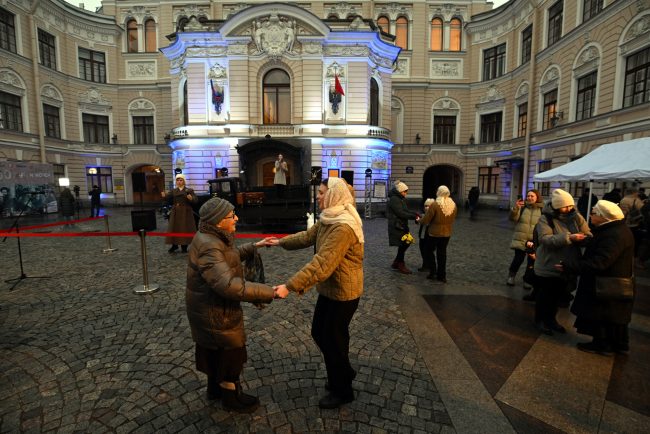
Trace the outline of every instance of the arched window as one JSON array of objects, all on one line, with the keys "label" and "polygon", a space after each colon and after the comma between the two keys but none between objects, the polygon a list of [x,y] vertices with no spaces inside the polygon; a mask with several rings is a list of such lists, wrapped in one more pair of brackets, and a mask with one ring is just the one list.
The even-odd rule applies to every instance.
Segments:
[{"label": "arched window", "polygon": [[291,122],[290,79],[289,75],[284,71],[280,69],[273,69],[266,73],[263,79],[263,124],[288,124]]},{"label": "arched window", "polygon": [[377,24],[383,32],[388,33],[390,33],[390,26],[388,17],[384,16],[380,16],[377,20]]},{"label": "arched window", "polygon": [[462,43],[462,24],[460,19],[455,18],[450,21],[450,32],[449,51],[461,51]]},{"label": "arched window", "polygon": [[395,44],[405,50],[408,49],[408,31],[409,33],[408,24],[408,18],[401,16],[396,19],[396,37]]},{"label": "arched window", "polygon": [[370,125],[377,126],[379,125],[379,87],[377,82],[375,78],[371,78],[370,81]]},{"label": "arched window", "polygon": [[433,18],[431,22],[431,30],[430,49],[433,51],[442,51],[443,47],[443,23],[442,19],[438,18]]},{"label": "arched window", "polygon": [[189,18],[187,17],[183,17],[178,20],[176,31],[184,31],[185,26],[186,26],[189,21]]},{"label": "arched window", "polygon": [[138,33],[136,19],[132,19],[127,22],[127,52],[138,52]]},{"label": "arched window", "polygon": [[153,19],[149,19],[145,21],[145,52],[155,52],[157,47],[156,46],[156,24]]}]

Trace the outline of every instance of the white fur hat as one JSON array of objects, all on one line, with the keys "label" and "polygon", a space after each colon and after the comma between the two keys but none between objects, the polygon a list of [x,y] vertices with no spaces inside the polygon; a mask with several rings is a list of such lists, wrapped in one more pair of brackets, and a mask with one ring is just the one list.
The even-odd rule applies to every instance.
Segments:
[{"label": "white fur hat", "polygon": [[176,174],[174,179],[177,180],[175,179],[182,178],[185,182],[186,180],[186,176],[183,174]]}]

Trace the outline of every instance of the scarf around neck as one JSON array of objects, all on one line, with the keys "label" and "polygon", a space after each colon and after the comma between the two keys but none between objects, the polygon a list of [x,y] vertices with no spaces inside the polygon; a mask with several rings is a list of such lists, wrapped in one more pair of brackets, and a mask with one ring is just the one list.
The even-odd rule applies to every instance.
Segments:
[{"label": "scarf around neck", "polygon": [[320,222],[324,225],[331,225],[339,223],[346,224],[352,228],[357,238],[359,243],[364,243],[364,238],[362,226],[362,222],[354,204],[354,200],[348,188],[347,183],[340,178],[329,178],[328,183],[328,189],[325,194],[324,201],[324,208],[320,215]]}]

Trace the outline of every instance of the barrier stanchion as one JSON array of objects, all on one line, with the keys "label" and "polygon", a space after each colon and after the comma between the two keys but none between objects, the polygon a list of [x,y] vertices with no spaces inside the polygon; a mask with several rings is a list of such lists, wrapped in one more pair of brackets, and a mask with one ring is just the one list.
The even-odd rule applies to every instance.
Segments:
[{"label": "barrier stanchion", "polygon": [[143,285],[139,285],[134,288],[134,292],[138,294],[147,294],[152,293],[160,289],[160,286],[156,284],[150,284],[148,280],[147,250],[146,249],[146,232],[143,228],[139,230],[139,235],[141,243],[141,251],[143,270]]},{"label": "barrier stanchion", "polygon": [[107,248],[103,249],[103,253],[109,253],[113,252],[117,250],[116,248],[112,248],[111,243],[110,233],[109,222],[109,216],[105,214],[104,219],[105,223],[107,244]]}]

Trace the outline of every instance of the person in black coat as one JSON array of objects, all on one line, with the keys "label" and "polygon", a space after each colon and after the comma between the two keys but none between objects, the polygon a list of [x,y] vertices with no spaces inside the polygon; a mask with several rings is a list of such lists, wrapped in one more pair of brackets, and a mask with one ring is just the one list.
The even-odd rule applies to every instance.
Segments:
[{"label": "person in black coat", "polygon": [[606,300],[597,298],[595,288],[597,277],[617,277],[628,278],[632,276],[633,268],[634,239],[632,233],[625,223],[623,213],[617,205],[609,201],[601,200],[592,208],[593,240],[588,244],[583,256],[579,259],[567,260],[565,264],[557,264],[556,268],[565,271],[580,274],[580,280],[571,310],[576,316],[574,325],[578,333],[593,336],[593,341],[586,343],[578,343],[577,348],[583,351],[605,355],[610,355],[614,352],[625,354],[629,349],[628,325],[631,320],[633,300]]},{"label": "person in black coat", "polygon": [[413,274],[405,265],[405,253],[412,242],[408,240],[407,234],[411,234],[408,224],[408,219],[415,220],[418,214],[409,210],[407,205],[406,198],[408,187],[405,183],[398,181],[388,195],[389,199],[387,205],[388,234],[389,238],[389,245],[398,247],[397,255],[392,264],[391,267],[403,274]]},{"label": "person in black coat", "polygon": [[579,197],[577,205],[578,210],[581,215],[586,219],[587,219],[589,212],[588,206],[589,204],[589,198],[591,195],[591,206],[593,207],[599,199],[593,194],[590,194],[590,190],[591,189],[587,188],[583,190],[583,194]]},{"label": "person in black coat", "polygon": [[[91,205],[91,209],[90,216],[91,218],[96,216],[99,217],[100,213],[101,202],[100,204],[101,191],[97,185],[93,185],[93,187],[89,193]],[[96,214],[95,212],[96,209]]]},{"label": "person in black coat", "polygon": [[473,219],[475,217],[479,199],[480,193],[478,186],[473,186],[470,190],[468,194],[468,202],[470,213],[470,219]]}]

